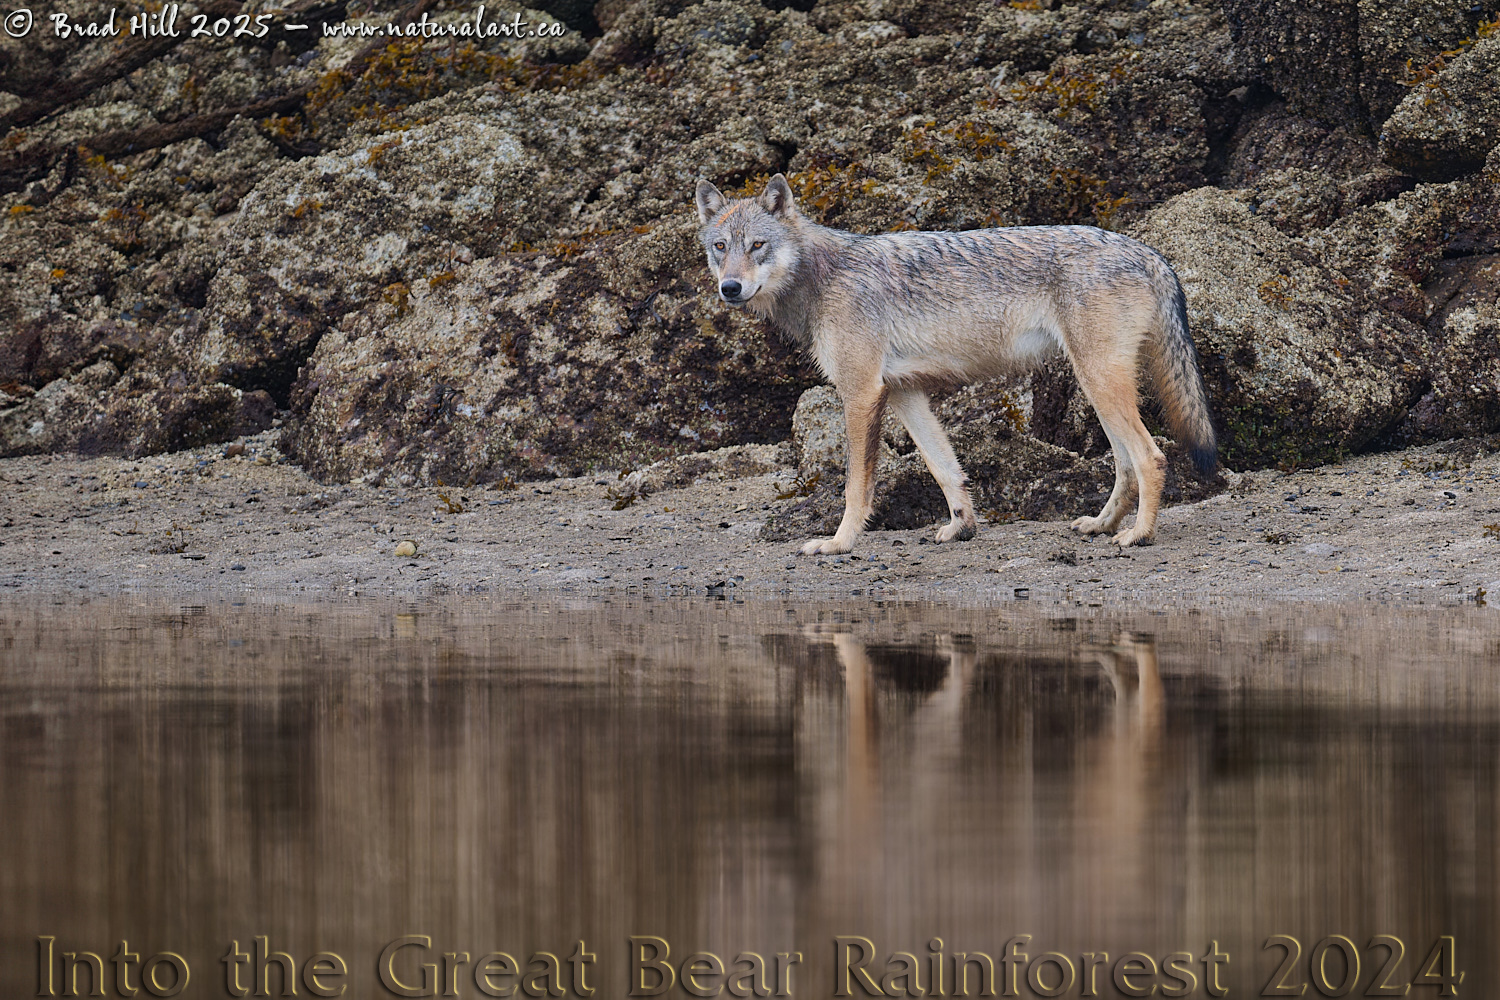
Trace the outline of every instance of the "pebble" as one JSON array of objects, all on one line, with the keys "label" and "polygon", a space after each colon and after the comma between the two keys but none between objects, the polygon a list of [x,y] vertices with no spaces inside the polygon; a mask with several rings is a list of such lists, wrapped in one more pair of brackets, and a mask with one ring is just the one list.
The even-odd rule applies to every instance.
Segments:
[{"label": "pebble", "polygon": [[416,543],[411,540],[404,540],[395,547],[394,554],[397,557],[410,557],[415,555],[417,551]]}]

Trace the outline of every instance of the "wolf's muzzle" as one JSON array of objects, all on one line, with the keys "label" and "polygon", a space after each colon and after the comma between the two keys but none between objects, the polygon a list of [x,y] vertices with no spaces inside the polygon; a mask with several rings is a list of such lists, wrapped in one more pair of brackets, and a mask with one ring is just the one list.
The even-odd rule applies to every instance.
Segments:
[{"label": "wolf's muzzle", "polygon": [[743,288],[740,282],[732,280],[727,280],[722,282],[719,289],[722,297],[728,302],[734,303],[739,301]]}]

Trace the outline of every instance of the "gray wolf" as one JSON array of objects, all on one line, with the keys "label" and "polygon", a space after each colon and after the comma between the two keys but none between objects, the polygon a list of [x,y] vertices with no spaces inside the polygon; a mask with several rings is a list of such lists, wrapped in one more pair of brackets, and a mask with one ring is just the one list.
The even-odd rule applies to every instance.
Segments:
[{"label": "gray wolf", "polygon": [[803,554],[848,553],[870,517],[882,415],[888,405],[905,426],[945,496],[952,519],[938,531],[937,542],[972,538],[978,525],[963,470],[929,403],[929,393],[1035,365],[1059,350],[1067,357],[1112,446],[1116,473],[1114,488],[1100,515],[1076,519],[1071,526],[1086,534],[1114,532],[1138,495],[1136,523],[1112,538],[1123,547],[1153,539],[1167,461],[1139,417],[1137,383],[1144,359],[1167,423],[1205,475],[1216,465],[1216,442],[1180,282],[1167,261],[1153,249],[1122,235],[1086,226],[1037,226],[954,232],[899,232],[863,236],[818,225],[799,213],[785,175],[776,174],[757,197],[728,199],[709,181],[699,181],[696,192],[702,242],[722,301],[761,316],[807,350],[837,390],[844,406],[849,447],[844,516],[834,536],[807,542]]}]

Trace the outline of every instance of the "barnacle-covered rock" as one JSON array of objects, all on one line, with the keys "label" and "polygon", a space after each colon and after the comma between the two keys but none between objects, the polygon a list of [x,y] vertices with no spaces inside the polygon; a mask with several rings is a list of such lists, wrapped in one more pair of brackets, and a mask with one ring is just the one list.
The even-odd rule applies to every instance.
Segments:
[{"label": "barnacle-covered rock", "polygon": [[1385,124],[1380,137],[1381,152],[1389,163],[1407,172],[1437,179],[1449,179],[1481,169],[1489,152],[1500,142],[1500,31],[1492,26],[1487,36],[1454,55],[1450,63],[1423,74]]},{"label": "barnacle-covered rock", "polygon": [[[899,0],[607,0],[594,6],[563,0],[515,13],[530,26],[562,18],[568,32],[372,40],[407,5],[375,0],[318,10],[349,31],[286,41],[196,38],[2,140],[0,159],[60,143],[73,152],[0,197],[0,454],[66,449],[136,453],[217,439],[283,411],[289,449],[328,480],[386,472],[455,479],[540,477],[793,437],[793,404],[816,377],[805,361],[760,325],[712,300],[689,212],[698,178],[747,194],[773,172],[786,171],[802,209],[818,221],[862,232],[1073,222],[1134,231],[1183,265],[1231,465],[1277,464],[1490,427],[1483,257],[1496,252],[1493,100],[1494,32],[1466,0],[1196,0],[976,3]],[[1093,491],[1105,443],[1065,366],[959,393],[939,403],[971,468],[994,470],[985,501],[1004,514],[1084,505],[1082,492],[1028,486],[1079,468]],[[107,161],[77,147],[102,131],[146,127],[310,86],[299,112],[236,122],[180,142]],[[0,40],[0,115],[54,83],[113,57],[110,47],[37,39],[22,67],[16,42]],[[887,434],[894,478],[912,487],[890,511],[942,504],[902,434]],[[427,13],[437,27],[464,24],[474,9],[441,0]],[[93,0],[61,0],[70,17],[108,14]]]},{"label": "barnacle-covered rock", "polygon": [[451,281],[419,284],[405,303],[378,303],[348,317],[322,338],[296,384],[292,406],[298,415],[282,446],[318,476],[337,480],[400,473],[425,481],[472,482],[582,474],[598,468],[638,468],[669,457],[732,445],[781,441],[799,395],[814,379],[804,360],[757,322],[718,303],[703,273],[694,220],[682,213],[651,234],[607,237],[577,249],[507,255],[459,267]]}]

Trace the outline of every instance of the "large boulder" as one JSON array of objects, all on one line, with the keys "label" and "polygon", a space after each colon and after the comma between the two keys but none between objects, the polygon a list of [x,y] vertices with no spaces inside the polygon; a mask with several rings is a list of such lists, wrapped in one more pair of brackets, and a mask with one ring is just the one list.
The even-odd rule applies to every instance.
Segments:
[{"label": "large boulder", "polygon": [[650,234],[607,238],[571,254],[517,253],[458,267],[451,281],[421,283],[404,302],[380,302],[346,318],[322,338],[293,390],[294,421],[281,446],[319,477],[341,481],[372,474],[462,483],[584,474],[597,468],[631,469],[683,453],[783,439],[799,394],[813,381],[807,362],[757,322],[716,302],[696,237],[696,221],[681,213]]},{"label": "large boulder", "polygon": [[1219,186],[1246,191],[1255,214],[1288,234],[1299,235],[1328,225],[1364,206],[1393,198],[1414,185],[1415,180],[1382,161],[1373,138],[1347,125],[1332,125],[1289,112],[1281,102],[1274,102],[1247,113],[1227,145],[1225,168]]},{"label": "large boulder", "polygon": [[1442,52],[1450,51],[1473,36],[1484,10],[1469,0],[1359,0],[1358,11],[1360,92],[1369,113],[1369,121],[1376,129],[1407,96],[1414,78],[1421,77],[1428,68],[1443,60]]},{"label": "large boulder", "polygon": [[1178,197],[1145,218],[1131,235],[1159,249],[1173,264],[1186,291],[1190,320],[1218,427],[1222,460],[1237,469],[1328,461],[1363,448],[1401,420],[1408,406],[1419,396],[1432,354],[1423,328],[1374,299],[1363,286],[1257,216],[1246,203],[1228,192],[1205,188]]},{"label": "large boulder", "polygon": [[1429,67],[1387,120],[1380,136],[1380,150],[1388,162],[1406,172],[1445,181],[1481,169],[1489,152],[1500,142],[1500,32],[1493,32],[1461,51],[1440,69]]},{"label": "large boulder", "polygon": [[0,450],[9,455],[40,454],[67,450],[88,454],[147,455],[195,447],[270,428],[276,411],[270,396],[262,390],[248,392],[223,384],[189,384],[180,377],[163,380],[146,371],[121,378],[113,363],[101,360],[66,379],[56,379],[35,392],[18,388],[15,396],[0,388]]},{"label": "large boulder", "polygon": [[1393,444],[1478,435],[1500,430],[1500,253],[1440,262],[1426,288],[1436,307],[1430,324],[1441,346],[1434,362],[1430,386],[1395,433]]},{"label": "large boulder", "polygon": [[1292,113],[1374,135],[1415,84],[1426,88],[1454,51],[1472,43],[1487,8],[1464,0],[1222,0],[1244,76],[1264,84],[1286,101]]}]

